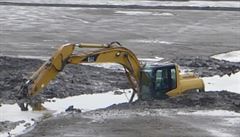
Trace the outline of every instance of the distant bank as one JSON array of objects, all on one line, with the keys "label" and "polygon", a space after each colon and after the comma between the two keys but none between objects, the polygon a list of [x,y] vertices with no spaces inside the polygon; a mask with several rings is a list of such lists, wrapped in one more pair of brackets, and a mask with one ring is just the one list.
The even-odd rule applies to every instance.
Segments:
[{"label": "distant bank", "polygon": [[[183,10],[215,10],[234,11],[240,11],[240,3],[239,1],[239,6],[231,7],[226,6],[226,7],[223,6],[217,7],[217,4],[216,6],[206,5],[207,4],[203,5],[196,6],[196,3],[195,5],[177,4],[176,5],[172,4],[154,5],[137,5],[133,4],[125,5],[112,4],[114,5],[108,4],[68,4],[62,3],[64,4],[58,3],[31,3],[13,2],[0,2],[0,5],[11,6],[27,6],[52,7],[71,7],[90,8],[114,8],[133,9],[164,9]],[[180,3],[182,2],[177,2]],[[237,1],[236,4],[238,3]]]}]

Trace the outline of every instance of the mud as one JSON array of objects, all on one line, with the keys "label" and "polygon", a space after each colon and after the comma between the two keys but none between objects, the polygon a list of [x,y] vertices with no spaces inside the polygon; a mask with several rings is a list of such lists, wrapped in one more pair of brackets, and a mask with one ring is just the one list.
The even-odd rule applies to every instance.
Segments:
[{"label": "mud", "polygon": [[[122,88],[128,88],[127,80],[125,76],[122,72],[118,72],[117,70],[113,70],[96,67],[84,65],[67,65],[64,70],[58,75],[54,81],[50,83],[48,87],[41,92],[37,98],[43,100],[55,97],[60,98],[77,95],[83,94],[87,94],[107,92],[115,89]],[[32,59],[15,58],[7,57],[0,57],[0,101],[4,103],[14,103],[16,98],[17,92],[20,87],[29,76],[40,67],[43,62],[42,60]]]},{"label": "mud", "polygon": [[186,109],[195,110],[202,110],[207,109],[205,110],[217,109],[228,110],[233,111],[240,112],[240,94],[228,92],[226,91],[211,91],[209,92],[189,92],[191,93],[181,95],[177,97],[172,97],[165,100],[158,100],[142,101],[138,101],[131,103],[133,104],[124,103],[117,105],[113,105],[106,108],[106,110],[111,109],[144,109],[153,109],[174,108],[182,109],[182,108]]},{"label": "mud", "polygon": [[[161,136],[176,137],[180,135],[185,135],[185,137],[190,137],[192,136],[199,137],[203,136],[206,137],[210,136],[205,132],[189,125],[184,122],[179,121],[159,115],[160,116],[141,116],[139,112],[129,116],[127,111],[121,111],[129,117],[122,117],[121,114],[117,114],[115,118],[111,118],[107,117],[103,118],[104,117],[103,113],[98,114],[99,120],[95,120],[93,117],[95,116],[89,116],[92,118],[86,118],[80,114],[74,114],[66,116],[50,119],[41,123],[34,129],[30,132],[19,137],[52,137],[64,136],[71,137],[69,136],[81,137],[79,136],[88,137],[92,136],[97,137],[135,137],[133,136],[140,137],[157,137]],[[119,112],[109,111],[110,115]],[[49,127],[52,130],[44,130]]]},{"label": "mud", "polygon": [[240,71],[240,62],[236,63],[222,60],[218,60],[210,57],[201,56],[199,57],[188,57],[176,58],[171,61],[174,62],[178,64],[183,67],[187,68],[191,70],[195,73],[202,77],[207,77],[211,76],[218,75],[222,76],[227,74],[230,75]]}]

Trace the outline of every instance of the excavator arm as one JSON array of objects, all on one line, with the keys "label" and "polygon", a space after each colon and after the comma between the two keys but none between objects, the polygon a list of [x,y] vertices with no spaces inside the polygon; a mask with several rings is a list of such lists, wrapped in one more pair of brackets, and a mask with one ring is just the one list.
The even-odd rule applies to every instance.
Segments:
[{"label": "excavator arm", "polygon": [[[34,96],[38,94],[43,88],[47,86],[49,82],[55,78],[59,72],[63,70],[64,67],[68,64],[94,63],[117,63],[123,66],[127,77],[131,86],[134,91],[130,100],[131,102],[135,94],[139,94],[139,83],[141,66],[135,54],[126,48],[122,47],[118,42],[113,42],[109,44],[92,44],[88,43],[72,44],[67,44],[62,46],[53,54],[51,58],[40,67],[30,78],[22,87],[19,92],[19,98],[29,98]],[[77,49],[81,49],[82,48],[98,48],[98,50],[76,53]],[[26,109],[22,103],[18,103],[22,110]]]}]

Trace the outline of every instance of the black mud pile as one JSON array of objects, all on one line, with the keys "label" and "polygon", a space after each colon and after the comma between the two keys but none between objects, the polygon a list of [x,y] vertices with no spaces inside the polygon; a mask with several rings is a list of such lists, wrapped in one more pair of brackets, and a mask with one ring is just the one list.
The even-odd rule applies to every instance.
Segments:
[{"label": "black mud pile", "polygon": [[230,75],[240,71],[240,63],[236,63],[222,60],[218,60],[213,58],[207,57],[185,57],[181,58],[177,58],[172,60],[172,62],[174,62],[180,65],[191,69],[200,76],[202,77],[218,75],[222,76],[226,74]]},{"label": "black mud pile", "polygon": [[[120,88],[129,88],[125,74],[116,70],[111,70],[97,67],[82,65],[67,65],[63,71],[59,73],[59,74],[55,80],[49,84],[49,86],[45,89],[41,93],[38,97],[43,99],[56,97],[61,98],[65,98],[63,97],[85,94],[100,93],[109,91]],[[17,92],[23,82],[44,63],[42,60],[30,59],[23,59],[7,57],[0,57],[0,102],[9,103],[13,103]]]},{"label": "black mud pile", "polygon": [[131,104],[125,103],[117,105],[113,105],[107,108],[108,109],[145,109],[149,108],[153,109],[168,108],[189,108],[198,110],[199,109],[203,110],[206,109],[217,109],[230,110],[240,112],[240,94],[230,92],[226,91],[212,91],[208,92],[192,92],[175,97],[173,97],[163,100],[138,101],[134,102]]}]

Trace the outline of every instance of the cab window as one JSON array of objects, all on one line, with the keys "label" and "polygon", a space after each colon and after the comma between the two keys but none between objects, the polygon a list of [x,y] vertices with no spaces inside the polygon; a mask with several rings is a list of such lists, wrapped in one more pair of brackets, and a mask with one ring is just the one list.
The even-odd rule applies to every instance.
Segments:
[{"label": "cab window", "polygon": [[172,67],[171,68],[165,67],[167,68],[161,68],[157,70],[156,71],[155,88],[155,92],[159,93],[160,94],[165,93],[171,90],[176,88],[177,84],[176,83],[176,69]]}]

